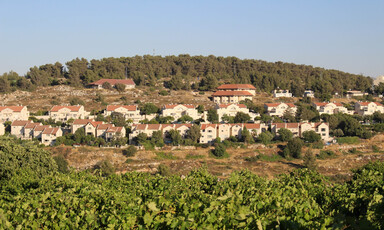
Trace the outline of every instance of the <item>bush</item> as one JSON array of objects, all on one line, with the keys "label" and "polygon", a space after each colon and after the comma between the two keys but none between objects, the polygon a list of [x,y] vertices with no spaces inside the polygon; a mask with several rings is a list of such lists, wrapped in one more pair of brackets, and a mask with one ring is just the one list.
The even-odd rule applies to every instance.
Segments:
[{"label": "bush", "polygon": [[72,97],[74,98],[71,98],[69,102],[72,106],[77,105],[84,105],[85,103],[84,101],[77,97]]},{"label": "bush", "polygon": [[293,134],[290,130],[285,128],[282,128],[278,130],[279,137],[281,141],[285,142],[291,140],[293,138]]},{"label": "bush", "polygon": [[58,167],[58,171],[62,173],[68,173],[69,171],[69,166],[68,162],[63,155],[59,155],[52,158],[55,160],[55,161]]},{"label": "bush", "polygon": [[137,152],[137,148],[135,146],[131,145],[130,146],[122,151],[123,155],[128,156],[126,157],[131,157],[135,156],[135,155]]},{"label": "bush", "polygon": [[308,131],[303,132],[303,138],[305,142],[307,142],[312,143],[317,142],[321,140],[321,136],[314,131],[312,130]]},{"label": "bush", "polygon": [[289,155],[294,158],[301,158],[301,151],[304,144],[302,140],[300,138],[296,137],[297,138],[294,138],[288,142],[286,148],[288,148],[289,152]]},{"label": "bush", "polygon": [[337,137],[341,137],[345,135],[344,134],[342,130],[340,129],[335,129],[333,132],[333,136]]},{"label": "bush", "polygon": [[372,151],[376,153],[380,152],[380,148],[378,146],[374,145],[372,147]]},{"label": "bush", "polygon": [[171,171],[169,167],[168,166],[164,164],[160,164],[158,167],[158,174],[162,175],[162,176],[166,177],[171,175]]},{"label": "bush", "polygon": [[311,144],[312,148],[317,149],[323,149],[324,145],[323,141],[317,141],[319,142],[315,142]]},{"label": "bush", "polygon": [[120,92],[120,93],[125,91],[126,87],[126,85],[119,83],[115,84],[115,87],[118,92]]},{"label": "bush", "polygon": [[108,82],[104,82],[102,85],[103,90],[104,89],[111,90],[113,89],[112,85]]},{"label": "bush", "polygon": [[304,162],[304,166],[310,170],[316,170],[317,167],[316,158],[313,153],[309,150],[305,153],[305,154],[303,158]]},{"label": "bush", "polygon": [[353,149],[349,149],[348,152],[352,154],[355,154],[359,152],[356,148],[351,148]]},{"label": "bush", "polygon": [[159,95],[164,96],[165,96],[169,95],[168,91],[164,90],[160,90],[159,93]]},{"label": "bush", "polygon": [[318,159],[325,159],[333,157],[337,156],[336,155],[333,151],[329,150],[323,150],[325,151],[320,151],[320,154],[318,155],[317,156]]},{"label": "bush", "polygon": [[217,143],[216,145],[215,143],[215,148],[211,151],[214,156],[219,158],[223,157],[227,154],[225,145],[222,143]]},{"label": "bush", "polygon": [[274,137],[272,133],[268,131],[264,132],[263,132],[259,135],[258,140],[265,145],[269,144],[272,140]]},{"label": "bush", "polygon": [[94,169],[99,171],[100,172],[102,176],[106,177],[111,175],[115,173],[115,169],[111,162],[107,160],[105,160],[98,162],[94,167]]}]

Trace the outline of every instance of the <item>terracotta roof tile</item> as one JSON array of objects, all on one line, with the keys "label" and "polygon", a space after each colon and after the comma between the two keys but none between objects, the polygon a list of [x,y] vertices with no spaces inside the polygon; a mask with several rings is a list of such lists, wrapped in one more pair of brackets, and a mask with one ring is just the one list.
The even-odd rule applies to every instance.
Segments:
[{"label": "terracotta roof tile", "polygon": [[227,108],[232,105],[238,106],[240,108],[247,108],[246,105],[242,104],[219,104],[219,106],[218,104],[219,108]]},{"label": "terracotta roof tile", "polygon": [[108,105],[106,109],[108,111],[115,111],[117,109],[122,107],[123,108],[127,109],[129,111],[136,111],[138,107],[136,106],[138,105]]},{"label": "terracotta roof tile", "polygon": [[163,108],[168,109],[173,109],[178,106],[181,105],[179,106],[183,106],[190,109],[194,109],[195,107],[194,105],[190,104],[166,104],[168,105],[164,105]]},{"label": "terracotta roof tile", "polygon": [[13,121],[11,125],[12,126],[24,126],[28,124],[29,123],[31,123],[31,121],[27,120],[15,120],[17,121]]},{"label": "terracotta roof tile", "polygon": [[220,90],[225,89],[251,89],[255,90],[256,89],[253,85],[249,84],[224,84],[216,88]]},{"label": "terracotta roof tile", "polygon": [[10,109],[14,112],[21,112],[21,110],[26,106],[0,106],[0,112],[4,110],[5,109]]},{"label": "terracotta roof tile", "polygon": [[47,128],[51,128],[50,127],[49,125],[39,125],[41,126],[36,126],[34,129],[34,131],[40,131],[40,132]]},{"label": "terracotta roof tile", "polygon": [[82,106],[53,106],[51,110],[49,111],[54,112],[58,112],[60,110],[64,108],[68,108],[71,112],[78,112]]},{"label": "terracotta roof tile", "polygon": [[84,125],[88,124],[88,123],[93,121],[93,119],[76,119],[73,121],[73,125]]},{"label": "terracotta roof tile", "polygon": [[250,92],[246,91],[216,91],[216,92],[211,95],[213,96],[253,96]]}]

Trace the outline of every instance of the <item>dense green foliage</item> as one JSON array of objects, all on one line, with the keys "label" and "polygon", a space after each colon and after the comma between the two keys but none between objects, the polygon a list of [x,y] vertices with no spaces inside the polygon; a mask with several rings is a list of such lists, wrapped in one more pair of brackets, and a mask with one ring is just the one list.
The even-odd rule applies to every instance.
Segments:
[{"label": "dense green foliage", "polygon": [[330,70],[304,65],[298,65],[290,63],[277,62],[273,63],[260,60],[242,59],[234,57],[197,56],[183,55],[166,57],[145,55],[132,57],[110,58],[89,61],[83,58],[77,58],[66,63],[66,69],[61,63],[49,64],[31,68],[24,78],[13,72],[7,73],[0,76],[0,92],[8,92],[14,89],[32,90],[37,86],[44,86],[62,84],[69,84],[73,86],[84,86],[101,78],[123,78],[128,77],[133,79],[137,85],[155,86],[158,80],[171,77],[170,81],[165,82],[166,87],[175,90],[195,88],[201,90],[212,90],[216,88],[219,82],[248,83],[255,85],[258,90],[269,92],[278,87],[291,90],[295,96],[301,96],[305,88],[312,88],[320,98],[326,98],[333,92],[341,92],[349,89],[368,90],[372,84],[372,79],[359,75],[351,74],[335,70]]}]

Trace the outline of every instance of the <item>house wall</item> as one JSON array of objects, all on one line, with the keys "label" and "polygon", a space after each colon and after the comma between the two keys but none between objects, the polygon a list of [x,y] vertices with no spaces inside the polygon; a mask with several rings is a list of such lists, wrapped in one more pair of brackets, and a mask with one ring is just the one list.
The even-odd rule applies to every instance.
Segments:
[{"label": "house wall", "polygon": [[9,109],[8,108],[1,111],[0,114],[0,122],[10,121],[21,120],[28,120],[29,116],[29,112],[27,109],[27,107],[25,107],[19,112],[14,112],[13,110]]}]

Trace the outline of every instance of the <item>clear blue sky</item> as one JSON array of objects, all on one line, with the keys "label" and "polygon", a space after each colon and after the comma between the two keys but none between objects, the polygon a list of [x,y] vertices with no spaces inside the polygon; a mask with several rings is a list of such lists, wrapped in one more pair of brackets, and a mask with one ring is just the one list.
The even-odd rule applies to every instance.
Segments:
[{"label": "clear blue sky", "polygon": [[162,0],[119,1],[115,0],[104,1],[92,0],[62,1],[36,0],[32,1],[0,0],[0,74],[12,70],[24,75],[30,67],[58,61],[64,63],[77,57],[93,59],[151,54],[162,55],[176,55],[180,54],[228,56],[236,56],[240,58],[258,59],[275,62],[280,61],[317,66],[376,77],[384,74],[384,0],[359,1],[353,0],[312,0],[292,1],[282,0],[258,1],[194,0],[185,1],[179,0],[172,1]]}]

